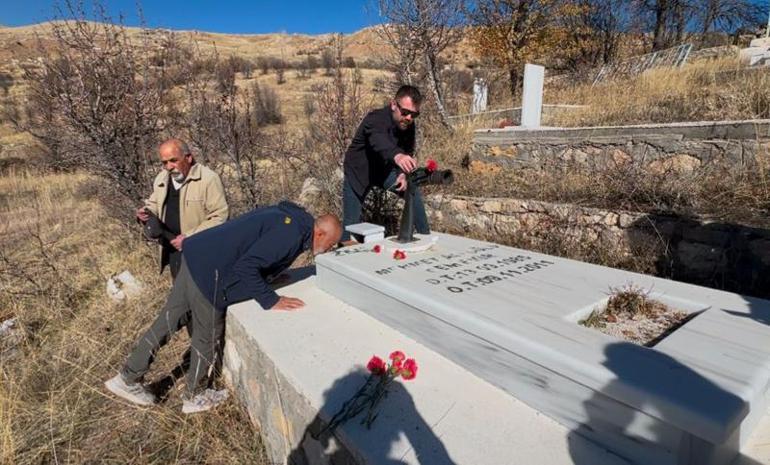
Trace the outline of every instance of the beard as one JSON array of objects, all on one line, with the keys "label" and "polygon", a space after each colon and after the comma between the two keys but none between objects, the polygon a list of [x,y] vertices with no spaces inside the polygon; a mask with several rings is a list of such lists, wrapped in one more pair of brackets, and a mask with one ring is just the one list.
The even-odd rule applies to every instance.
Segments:
[{"label": "beard", "polygon": [[172,171],[171,174],[173,180],[179,183],[183,182],[185,178],[185,176],[183,173],[176,171]]}]

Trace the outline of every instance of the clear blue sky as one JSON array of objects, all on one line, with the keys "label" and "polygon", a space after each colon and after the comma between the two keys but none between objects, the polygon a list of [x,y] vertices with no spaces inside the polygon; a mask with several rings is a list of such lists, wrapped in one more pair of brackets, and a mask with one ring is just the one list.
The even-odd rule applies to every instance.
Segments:
[{"label": "clear blue sky", "polygon": [[[349,33],[379,22],[370,0],[280,0],[276,1],[238,0],[144,0],[141,4],[146,23],[150,27],[232,33],[258,33],[281,32],[314,34],[332,32]],[[56,14],[53,0],[0,0],[0,25],[9,26],[27,25],[52,19]],[[136,0],[104,0],[104,4],[113,18],[123,13],[127,25],[139,25]]]}]

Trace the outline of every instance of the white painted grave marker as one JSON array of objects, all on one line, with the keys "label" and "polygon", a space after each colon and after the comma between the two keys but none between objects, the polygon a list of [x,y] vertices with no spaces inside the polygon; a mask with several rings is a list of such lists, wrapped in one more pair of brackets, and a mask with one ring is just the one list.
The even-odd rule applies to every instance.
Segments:
[{"label": "white painted grave marker", "polygon": [[488,86],[486,82],[483,78],[475,78],[473,88],[473,99],[471,111],[472,114],[477,114],[486,111],[488,100]]},{"label": "white painted grave marker", "polygon": [[539,65],[527,64],[525,66],[522,100],[521,126],[528,128],[536,128],[541,126],[542,102],[544,78],[544,67]]}]

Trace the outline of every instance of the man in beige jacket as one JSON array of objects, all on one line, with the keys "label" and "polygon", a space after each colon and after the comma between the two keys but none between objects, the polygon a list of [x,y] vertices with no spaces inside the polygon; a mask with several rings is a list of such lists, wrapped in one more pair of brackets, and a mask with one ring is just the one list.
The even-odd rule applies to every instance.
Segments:
[{"label": "man in beige jacket", "polygon": [[181,253],[185,238],[201,231],[224,223],[228,217],[228,208],[222,182],[217,174],[201,164],[196,162],[186,143],[178,139],[169,139],[159,146],[159,154],[163,169],[156,177],[153,183],[153,192],[142,207],[136,211],[136,218],[144,224],[149,218],[148,210],[161,219],[169,231],[176,235],[174,239],[168,240],[161,237],[161,273],[168,263],[172,275],[175,279],[181,263]]}]

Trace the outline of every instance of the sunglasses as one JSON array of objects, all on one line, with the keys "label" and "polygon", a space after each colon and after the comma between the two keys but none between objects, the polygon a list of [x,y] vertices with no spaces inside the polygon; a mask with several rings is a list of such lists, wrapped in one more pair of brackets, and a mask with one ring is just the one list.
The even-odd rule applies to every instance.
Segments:
[{"label": "sunglasses", "polygon": [[406,109],[405,109],[397,102],[396,101],[396,105],[400,113],[404,116],[411,116],[412,118],[416,118],[420,116],[420,112],[418,111],[414,111]]}]

